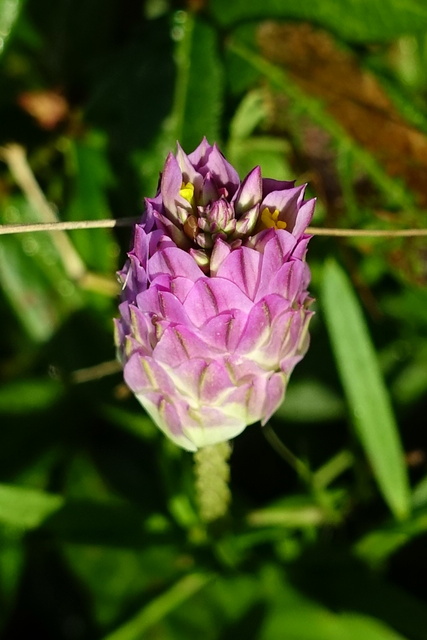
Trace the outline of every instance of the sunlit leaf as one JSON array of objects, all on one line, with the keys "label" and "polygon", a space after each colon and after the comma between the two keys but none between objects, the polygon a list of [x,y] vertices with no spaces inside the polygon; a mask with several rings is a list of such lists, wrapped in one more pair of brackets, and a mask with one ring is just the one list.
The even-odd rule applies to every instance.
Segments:
[{"label": "sunlit leaf", "polygon": [[175,93],[175,100],[172,117],[174,134],[187,152],[192,151],[205,135],[211,143],[218,141],[220,130],[220,116],[222,109],[223,79],[222,63],[217,50],[218,45],[217,36],[213,28],[206,23],[181,12],[179,14],[181,22],[176,23],[175,32],[178,40],[177,55],[177,81]]},{"label": "sunlit leaf", "polygon": [[24,3],[23,0],[0,0],[0,55],[1,55],[12,32],[14,24],[19,16],[19,14]]},{"label": "sunlit leaf", "polygon": [[0,521],[9,524],[25,528],[34,528],[40,525],[45,519],[63,506],[64,500],[61,496],[55,495],[32,489],[4,484],[0,486]]},{"label": "sunlit leaf", "polygon": [[[329,510],[325,509],[308,496],[301,496],[295,495],[290,497],[282,499],[269,506],[250,513],[248,517],[249,523],[253,526],[276,526],[290,528],[304,528],[318,526],[333,521],[334,517]],[[339,491],[328,495],[331,504],[341,502],[344,494]]]},{"label": "sunlit leaf", "polygon": [[[112,217],[108,200],[107,190],[112,184],[112,173],[108,162],[106,140],[102,134],[92,131],[83,139],[71,141],[68,150],[69,163],[72,174],[72,190],[69,209],[69,217],[74,220],[88,220],[104,219]],[[116,266],[116,259],[119,251],[109,229],[93,229],[91,230],[80,230],[72,234],[73,242],[88,266],[95,271],[112,272]]]},{"label": "sunlit leaf", "polygon": [[[77,307],[79,303],[79,295],[75,285],[66,274],[56,245],[46,232],[36,234],[22,234],[15,236],[2,236],[0,243],[0,285],[4,291],[14,312],[31,338],[36,341],[43,341],[49,338],[69,311]],[[34,222],[36,218],[32,209],[23,198],[9,199],[9,205],[0,212],[1,223],[14,222]]]},{"label": "sunlit leaf", "polygon": [[0,244],[0,270],[2,274],[1,285],[8,298],[11,305],[30,337],[36,341],[43,341],[50,337],[58,323],[60,317],[60,313],[43,276],[34,266],[34,261],[22,252],[22,246],[18,239],[13,237],[5,237]]},{"label": "sunlit leaf", "polygon": [[356,430],[370,462],[381,492],[393,513],[399,518],[407,516],[410,510],[410,498],[408,480],[400,438],[385,385],[381,375],[378,362],[360,306],[348,279],[339,265],[331,260],[325,266],[321,300],[332,345]]}]

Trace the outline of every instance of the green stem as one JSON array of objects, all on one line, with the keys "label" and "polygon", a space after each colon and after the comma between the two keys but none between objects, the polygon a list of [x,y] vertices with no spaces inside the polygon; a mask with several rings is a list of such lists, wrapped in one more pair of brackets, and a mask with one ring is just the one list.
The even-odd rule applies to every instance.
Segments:
[{"label": "green stem", "polygon": [[290,466],[296,471],[299,476],[307,485],[312,486],[312,473],[308,466],[293,453],[280,439],[268,423],[263,428],[263,432],[266,438],[271,445],[282,458],[287,461]]},{"label": "green stem", "polygon": [[335,480],[340,475],[352,466],[354,462],[354,458],[351,452],[343,449],[330,459],[316,471],[313,473],[313,482],[316,488],[320,490],[325,488]]}]

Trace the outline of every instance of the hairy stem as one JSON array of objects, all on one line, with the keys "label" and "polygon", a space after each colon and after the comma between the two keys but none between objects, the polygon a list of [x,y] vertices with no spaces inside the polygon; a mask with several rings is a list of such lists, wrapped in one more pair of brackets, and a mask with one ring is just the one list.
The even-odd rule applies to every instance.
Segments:
[{"label": "hairy stem", "polygon": [[228,485],[229,481],[230,473],[228,461],[231,453],[231,445],[227,442],[223,442],[218,444],[205,447],[199,450],[194,454],[196,494],[201,519],[207,523],[212,522],[226,515],[231,498],[230,490]]}]

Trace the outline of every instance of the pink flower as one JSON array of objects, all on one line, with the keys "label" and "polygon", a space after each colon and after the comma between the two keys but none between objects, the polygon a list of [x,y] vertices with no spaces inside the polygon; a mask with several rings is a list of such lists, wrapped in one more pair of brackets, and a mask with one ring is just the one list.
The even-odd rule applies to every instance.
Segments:
[{"label": "pink flower", "polygon": [[136,225],[133,246],[120,277],[123,284],[119,318],[116,322],[116,341],[126,383],[160,429],[177,444],[190,451],[236,437],[248,425],[259,420],[264,424],[282,402],[290,374],[307,349],[310,299],[307,290],[310,274],[304,259],[309,238],[304,232],[313,215],[314,200],[304,200],[305,186],[295,187],[294,183],[262,178],[260,168],[256,166],[242,182],[216,146],[210,146],[205,138],[193,153],[186,155],[178,145],[178,153],[167,158],[156,197],[147,200],[143,223]]}]

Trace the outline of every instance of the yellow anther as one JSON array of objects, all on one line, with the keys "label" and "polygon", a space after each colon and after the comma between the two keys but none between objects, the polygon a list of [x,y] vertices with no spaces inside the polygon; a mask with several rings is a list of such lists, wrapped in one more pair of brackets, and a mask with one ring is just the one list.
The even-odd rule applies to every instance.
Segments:
[{"label": "yellow anther", "polygon": [[191,183],[185,183],[183,182],[180,189],[179,194],[193,206],[194,204],[194,185]]},{"label": "yellow anther", "polygon": [[276,209],[272,212],[267,207],[262,210],[260,217],[259,224],[262,230],[266,228],[286,229],[287,225],[285,221],[279,220],[279,215],[280,213],[278,209]]}]

